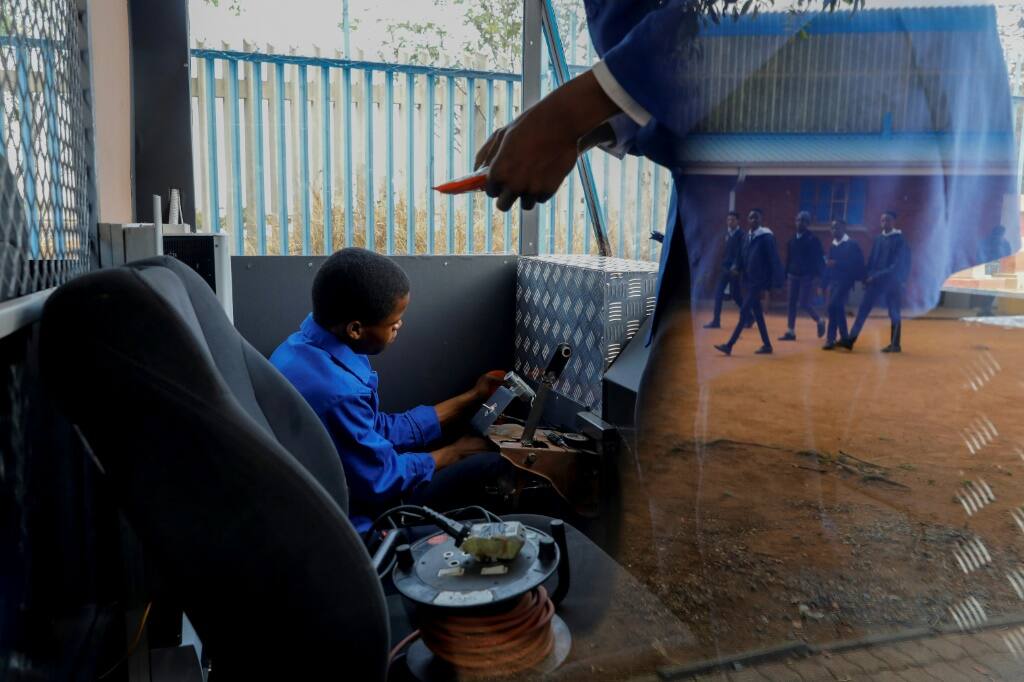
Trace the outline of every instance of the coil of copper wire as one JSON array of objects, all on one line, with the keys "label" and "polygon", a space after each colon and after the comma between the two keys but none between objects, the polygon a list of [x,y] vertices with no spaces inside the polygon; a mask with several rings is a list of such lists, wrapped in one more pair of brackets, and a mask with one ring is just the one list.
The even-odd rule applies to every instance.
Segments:
[{"label": "coil of copper wire", "polygon": [[512,675],[534,667],[549,655],[555,643],[550,623],[556,609],[542,586],[525,593],[508,611],[488,616],[452,616],[435,614],[419,625],[423,641],[435,655],[451,664],[463,676],[479,676]]}]

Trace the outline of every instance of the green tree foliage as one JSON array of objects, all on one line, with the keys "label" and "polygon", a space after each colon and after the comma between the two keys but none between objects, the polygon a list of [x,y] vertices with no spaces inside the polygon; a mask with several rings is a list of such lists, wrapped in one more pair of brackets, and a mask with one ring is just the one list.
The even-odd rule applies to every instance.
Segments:
[{"label": "green tree foliage", "polygon": [[[242,12],[242,0],[229,0],[226,4],[228,10],[236,16],[239,16]],[[215,7],[221,7],[221,0],[204,0],[206,3]]]}]

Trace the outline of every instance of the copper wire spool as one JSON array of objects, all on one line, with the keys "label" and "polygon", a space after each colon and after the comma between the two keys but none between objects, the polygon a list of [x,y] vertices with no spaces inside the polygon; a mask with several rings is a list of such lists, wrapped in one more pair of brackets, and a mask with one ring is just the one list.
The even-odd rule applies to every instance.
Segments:
[{"label": "copper wire spool", "polygon": [[506,612],[486,616],[454,616],[438,615],[421,624],[420,630],[423,641],[436,656],[446,661],[466,676],[493,675],[511,675],[530,669],[542,661],[551,653],[554,643],[551,622],[555,608],[542,585],[526,593]]}]

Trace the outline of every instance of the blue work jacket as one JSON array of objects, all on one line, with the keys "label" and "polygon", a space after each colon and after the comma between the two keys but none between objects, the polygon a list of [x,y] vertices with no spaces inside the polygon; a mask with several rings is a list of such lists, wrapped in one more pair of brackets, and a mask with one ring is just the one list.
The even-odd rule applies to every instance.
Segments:
[{"label": "blue work jacket", "polygon": [[418,406],[404,413],[388,414],[379,410],[377,373],[372,370],[367,356],[355,352],[333,334],[322,327],[309,315],[302,323],[299,330],[288,337],[272,354],[270,361],[292,383],[322,421],[335,445],[345,472],[350,498],[350,518],[357,531],[362,532],[369,528],[373,517],[397,503],[403,495],[431,480],[434,470],[434,458],[424,450],[441,436],[441,429],[435,408],[428,406]]}]

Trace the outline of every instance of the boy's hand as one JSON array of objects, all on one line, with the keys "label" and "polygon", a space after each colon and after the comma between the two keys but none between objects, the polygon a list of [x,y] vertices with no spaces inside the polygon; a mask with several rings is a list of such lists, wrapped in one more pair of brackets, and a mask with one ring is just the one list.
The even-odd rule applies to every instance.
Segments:
[{"label": "boy's hand", "polygon": [[453,443],[430,453],[435,462],[435,470],[440,470],[475,454],[495,450],[492,441],[479,436],[467,436],[461,437]]},{"label": "boy's hand", "polygon": [[472,391],[476,402],[482,402],[489,399],[504,382],[504,372],[499,377],[497,373],[484,373],[477,381]]},{"label": "boy's hand", "polygon": [[555,90],[507,126],[495,132],[480,149],[475,160],[477,166],[488,165],[487,195],[498,200],[495,206],[502,211],[508,211],[518,198],[524,210],[532,209],[537,202],[545,202],[555,193],[576,162],[579,139],[620,110],[608,97],[592,73],[588,71]]}]

